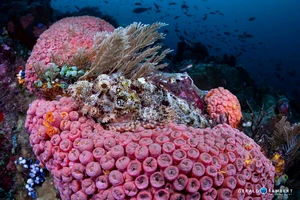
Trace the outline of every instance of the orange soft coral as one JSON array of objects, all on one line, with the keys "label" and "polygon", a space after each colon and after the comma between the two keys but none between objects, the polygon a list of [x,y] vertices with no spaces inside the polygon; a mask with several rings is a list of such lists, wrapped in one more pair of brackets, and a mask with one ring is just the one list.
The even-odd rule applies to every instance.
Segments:
[{"label": "orange soft coral", "polygon": [[235,95],[234,95],[229,91],[223,88],[224,87],[218,87],[220,88],[213,89],[209,91],[205,98],[205,102],[207,105],[207,110],[211,118],[214,120],[220,121],[221,118],[225,118],[232,127],[237,127],[241,119],[242,115],[240,104],[238,100]]}]

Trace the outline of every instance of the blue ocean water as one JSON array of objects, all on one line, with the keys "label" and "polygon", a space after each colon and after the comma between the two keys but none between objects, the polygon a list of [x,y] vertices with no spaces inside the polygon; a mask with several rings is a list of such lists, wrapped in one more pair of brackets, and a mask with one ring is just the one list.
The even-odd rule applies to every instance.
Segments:
[{"label": "blue ocean water", "polygon": [[[104,1],[92,0],[53,0],[51,4],[53,8],[65,12],[67,11],[72,12],[87,6],[97,6],[103,14],[107,14],[113,16],[121,25],[125,26],[135,21],[146,23],[152,23],[158,21],[168,23],[165,44],[169,47],[176,50],[176,45],[179,40],[183,38],[188,41],[195,42],[200,42],[209,47],[209,52],[211,55],[232,54],[237,57],[237,64],[242,65],[246,68],[250,75],[257,83],[278,88],[295,96],[300,96],[300,80],[299,76],[300,72],[299,62],[300,54],[300,41],[299,37],[300,29],[300,1],[294,0],[214,0],[157,0],[153,1],[149,0],[136,1],[124,0],[108,0]],[[144,8],[144,10],[139,10],[133,11],[137,8]]]}]

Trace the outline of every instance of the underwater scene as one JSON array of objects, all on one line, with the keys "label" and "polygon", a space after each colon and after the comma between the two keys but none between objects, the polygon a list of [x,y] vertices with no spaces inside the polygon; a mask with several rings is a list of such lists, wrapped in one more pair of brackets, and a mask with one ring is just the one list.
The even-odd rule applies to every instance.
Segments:
[{"label": "underwater scene", "polygon": [[1,0],[0,5],[0,184],[0,200],[115,200],[131,199],[136,200],[245,200],[300,200],[300,82],[299,73],[300,43],[299,34],[300,2],[295,0],[155,0]]}]

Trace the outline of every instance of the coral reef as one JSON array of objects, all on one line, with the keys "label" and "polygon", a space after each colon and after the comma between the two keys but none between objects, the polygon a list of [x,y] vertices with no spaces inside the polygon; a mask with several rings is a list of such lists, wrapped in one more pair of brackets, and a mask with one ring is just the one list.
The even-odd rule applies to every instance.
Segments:
[{"label": "coral reef", "polygon": [[224,122],[229,124],[233,127],[237,127],[239,124],[242,117],[242,114],[240,104],[237,98],[232,93],[225,89],[221,87],[215,89],[213,89],[208,92],[205,98],[205,101],[207,105],[207,110],[209,114],[212,119],[217,121],[217,123],[224,123]]},{"label": "coral reef", "polygon": [[[116,131],[105,130],[91,118],[86,117],[79,113],[78,107],[72,98],[63,97],[58,101],[35,100],[30,106],[25,126],[30,131],[30,141],[34,151],[38,158],[51,172],[62,199],[117,198],[117,199],[144,198],[183,198],[192,196],[206,198],[237,198],[262,197],[261,193],[253,192],[249,190],[264,186],[269,189],[273,189],[275,170],[272,164],[260,151],[260,147],[250,138],[243,133],[225,124],[218,125],[213,128],[197,129],[183,125],[172,123],[153,129],[145,129],[141,127],[133,132],[127,131],[123,133]],[[60,133],[51,136],[47,134],[48,127],[44,125],[47,120],[53,128],[57,128]],[[264,196],[271,200],[272,195],[268,193]],[[47,113],[53,113],[54,118]]]},{"label": "coral reef", "polygon": [[[91,53],[91,48],[93,44],[93,39],[96,33],[103,31],[110,32],[114,30],[113,26],[98,18],[87,16],[83,16],[81,17],[73,17],[62,19],[54,24],[40,36],[28,60],[27,61],[25,73],[27,88],[33,92],[37,90],[35,86],[35,81],[49,78],[52,81],[50,77],[44,76],[49,66],[52,62],[61,67],[65,64],[69,66],[84,64],[87,64],[83,67],[88,67],[89,62],[93,59]],[[47,86],[47,83],[42,82]]]},{"label": "coral reef", "polygon": [[[124,127],[128,127],[128,130],[133,130],[139,125],[152,127],[171,122],[175,122],[196,127],[208,127],[208,122],[202,115],[196,104],[188,104],[186,100],[182,99],[167,91],[155,85],[148,78],[140,78],[131,80],[119,75],[110,75],[103,74],[98,76],[96,80],[92,82],[86,81],[78,81],[68,87],[68,91],[71,97],[73,97],[81,108],[81,113],[86,114],[94,118],[98,122],[107,124],[111,129],[116,130],[120,129],[126,131]],[[120,128],[112,127],[115,122]],[[123,122],[124,126],[121,125]]]}]

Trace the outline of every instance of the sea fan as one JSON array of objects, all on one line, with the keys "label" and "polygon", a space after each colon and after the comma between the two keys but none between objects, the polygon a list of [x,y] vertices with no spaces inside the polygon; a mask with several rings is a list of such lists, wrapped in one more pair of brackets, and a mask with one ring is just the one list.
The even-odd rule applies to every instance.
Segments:
[{"label": "sea fan", "polygon": [[300,133],[300,124],[296,124],[292,125],[288,122],[286,117],[282,117],[280,121],[277,123],[275,125],[273,133],[273,144],[272,144],[274,148],[279,147],[282,153],[285,158],[286,166],[286,170],[290,167],[294,160],[300,155],[299,151],[300,147],[300,141],[299,137]]},{"label": "sea fan", "polygon": [[93,52],[95,57],[90,69],[87,73],[80,78],[81,80],[90,78],[94,78],[101,74],[111,74],[117,72],[129,79],[133,79],[148,75],[155,70],[165,67],[168,64],[159,64],[168,52],[172,51],[170,49],[166,49],[159,54],[159,50],[163,47],[162,46],[155,44],[159,39],[164,39],[164,35],[156,31],[167,24],[161,23],[155,23],[151,25],[146,25],[139,23],[133,23],[127,27],[115,29],[113,33],[102,32],[97,34],[94,38]]}]

